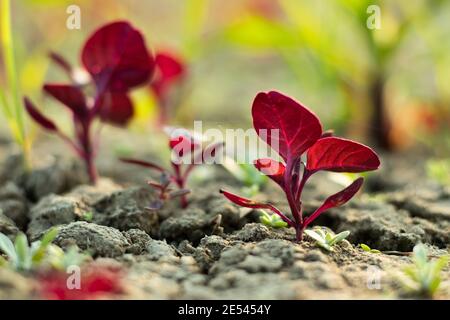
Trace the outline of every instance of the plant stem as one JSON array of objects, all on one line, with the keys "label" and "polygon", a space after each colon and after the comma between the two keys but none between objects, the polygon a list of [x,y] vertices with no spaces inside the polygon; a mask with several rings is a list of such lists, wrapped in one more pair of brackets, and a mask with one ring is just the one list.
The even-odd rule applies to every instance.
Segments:
[{"label": "plant stem", "polygon": [[298,225],[296,228],[296,240],[299,242],[303,241],[303,236],[305,228],[305,226],[303,225]]},{"label": "plant stem", "polygon": [[[185,189],[186,180],[184,176],[182,175],[180,165],[174,164],[173,163],[173,167],[175,172],[175,181],[177,185],[180,190]],[[182,208],[185,209],[189,206],[188,205],[187,195],[182,195],[180,199],[181,205]]]},{"label": "plant stem", "polygon": [[312,173],[310,172],[305,168],[304,167],[304,172],[300,183],[296,192],[296,194],[295,198],[297,202],[299,202],[301,198],[302,193],[305,185],[308,179],[311,177]]},{"label": "plant stem", "polygon": [[97,170],[95,164],[95,153],[92,142],[91,138],[90,127],[91,129],[92,119],[83,124],[83,131],[81,145],[83,146],[84,160],[89,177],[91,183],[95,185],[98,179],[98,175]]},{"label": "plant stem", "polygon": [[302,219],[300,210],[299,206],[296,201],[294,194],[292,183],[293,183],[292,175],[294,168],[294,164],[290,159],[287,163],[284,179],[285,187],[285,191],[287,199],[293,215],[297,223],[302,223]]},{"label": "plant stem", "polygon": [[23,106],[21,100],[20,95],[15,56],[14,41],[12,33],[11,8],[11,4],[10,0],[0,0],[0,25],[3,55],[6,72],[6,81],[9,87],[11,93],[12,107],[8,105],[8,102],[4,93],[1,94],[1,102],[13,134],[17,142],[22,148],[26,168],[30,168],[30,144],[25,127],[25,121],[23,111]]}]

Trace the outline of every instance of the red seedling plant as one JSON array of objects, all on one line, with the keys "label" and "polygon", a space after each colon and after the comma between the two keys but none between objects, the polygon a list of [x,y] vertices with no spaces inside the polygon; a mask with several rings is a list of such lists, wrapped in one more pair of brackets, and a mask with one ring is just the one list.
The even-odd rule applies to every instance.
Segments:
[{"label": "red seedling plant", "polygon": [[[115,22],[102,27],[95,32],[86,42],[81,54],[81,60],[84,67],[83,71],[74,68],[63,58],[59,54],[51,53],[51,59],[66,72],[71,80],[71,84],[48,84],[44,85],[44,91],[69,109],[73,116],[74,132],[74,139],[70,138],[61,131],[54,122],[42,114],[29,99],[25,97],[25,107],[32,119],[45,129],[58,135],[71,146],[85,163],[91,182],[95,183],[97,179],[97,172],[94,161],[97,152],[98,140],[93,139],[93,125],[96,119],[120,126],[126,125],[133,115],[133,105],[128,92],[133,88],[144,84],[150,80],[154,69],[154,59],[147,49],[145,42],[140,32],[126,22]],[[85,78],[79,76],[85,74]]]},{"label": "red seedling plant", "polygon": [[[153,210],[157,210],[161,208],[165,201],[176,198],[180,198],[182,208],[186,208],[188,205],[187,195],[191,192],[186,187],[187,182],[193,170],[197,165],[202,164],[213,159],[218,151],[218,149],[222,147],[223,143],[215,143],[204,147],[201,141],[185,130],[175,130],[169,133],[169,147],[171,151],[171,164],[172,170],[169,170],[155,163],[146,161],[126,158],[119,159],[126,163],[132,164],[155,170],[161,173],[159,182],[149,181],[148,184],[159,191],[159,200],[153,203],[148,209]],[[172,189],[172,184],[176,185],[176,190]]]},{"label": "red seedling plant", "polygon": [[[270,159],[260,159],[255,161],[255,167],[270,178],[281,187],[285,194],[290,207],[292,219],[271,204],[252,201],[233,194],[223,190],[221,191],[229,200],[242,207],[265,209],[270,210],[281,217],[289,226],[295,228],[298,242],[302,240],[304,230],[326,210],[344,205],[359,191],[363,183],[363,178],[359,178],[342,191],[329,197],[313,214],[304,219],[301,197],[305,185],[312,175],[320,171],[344,172],[355,173],[375,170],[379,168],[380,162],[379,158],[373,150],[366,146],[353,141],[332,136],[331,132],[323,132],[321,123],[314,113],[298,102],[278,92],[258,93],[253,105],[252,112],[254,127],[261,139],[270,145],[282,158],[283,162]],[[306,152],[306,164],[301,158]]]}]

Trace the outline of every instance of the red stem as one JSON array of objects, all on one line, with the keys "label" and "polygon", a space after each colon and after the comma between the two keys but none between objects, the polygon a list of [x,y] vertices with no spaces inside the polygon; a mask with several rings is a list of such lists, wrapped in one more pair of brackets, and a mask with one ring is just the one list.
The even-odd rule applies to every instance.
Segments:
[{"label": "red stem", "polygon": [[[173,163],[172,165],[174,169],[175,173],[175,182],[180,190],[184,189],[185,188],[186,180],[181,171],[181,166]],[[188,205],[187,195],[183,195],[180,198],[181,206],[184,210],[185,209],[189,206]]]},{"label": "red stem", "polygon": [[292,160],[288,160],[285,172],[284,179],[284,191],[291,210],[293,216],[295,221],[295,228],[297,236],[297,241],[301,241],[303,237],[303,224],[302,211],[300,206],[296,202],[293,192],[292,184],[293,182],[292,176],[292,172],[294,168]]},{"label": "red stem", "polygon": [[304,170],[302,178],[297,190],[295,199],[296,199],[297,202],[300,202],[301,197],[304,187],[306,183],[313,173],[313,172],[308,171],[305,167]]},{"label": "red stem", "polygon": [[82,133],[80,139],[81,139],[80,143],[82,146],[84,153],[83,157],[85,164],[89,177],[91,183],[95,185],[98,179],[98,175],[97,170],[95,164],[95,151],[91,139],[90,132],[92,121],[91,119],[85,121],[82,125]]}]

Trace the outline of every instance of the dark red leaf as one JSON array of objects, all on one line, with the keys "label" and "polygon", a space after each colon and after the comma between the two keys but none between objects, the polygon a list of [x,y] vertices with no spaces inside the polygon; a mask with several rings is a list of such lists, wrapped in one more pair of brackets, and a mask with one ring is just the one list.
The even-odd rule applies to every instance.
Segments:
[{"label": "dark red leaf", "polygon": [[120,158],[119,160],[125,163],[136,165],[144,167],[151,169],[154,169],[158,171],[164,172],[165,170],[165,169],[158,165],[151,162],[141,160],[125,158]]},{"label": "dark red leaf", "polygon": [[[298,158],[320,138],[322,134],[322,127],[320,122],[316,115],[306,107],[290,98],[280,93],[272,91],[268,93],[259,93],[254,101],[252,111],[254,127],[260,137],[281,155],[285,161]],[[274,129],[279,131],[270,132]]]},{"label": "dark red leaf", "polygon": [[323,212],[332,208],[339,207],[345,204],[359,191],[363,184],[364,180],[363,178],[358,178],[360,179],[355,180],[352,184],[345,189],[333,195],[326,199],[326,200],[321,207],[317,209],[314,213],[305,220],[305,227],[307,226],[323,213]]},{"label": "dark red leaf", "polygon": [[263,209],[267,208],[267,204],[262,203],[241,197],[226,191],[222,190],[221,189],[221,193],[229,200],[237,205],[244,207],[251,208],[258,208]]},{"label": "dark red leaf", "polygon": [[107,25],[99,29],[88,39],[82,52],[82,61],[85,68],[92,76],[98,88],[103,90],[118,91],[126,91],[133,87],[141,85],[149,80],[154,70],[154,59],[147,50],[144,40],[140,32],[135,29],[127,22],[116,22]]},{"label": "dark red leaf", "polygon": [[25,107],[28,113],[33,120],[45,129],[51,131],[57,132],[59,130],[58,129],[54,122],[42,114],[34,105],[29,99],[25,97],[24,100]]},{"label": "dark red leaf", "polygon": [[379,168],[380,164],[379,158],[373,150],[366,146],[353,141],[334,137],[322,138],[312,147],[308,150],[307,165],[307,170],[311,172],[315,172],[320,170],[324,170],[336,172],[355,172],[353,173],[375,170]]},{"label": "dark red leaf", "polygon": [[171,136],[169,142],[169,147],[173,150],[174,154],[177,158],[180,157],[180,158],[189,155],[193,156],[197,150],[198,150],[201,145],[194,137],[186,135],[180,135],[176,136]]},{"label": "dark red leaf", "polygon": [[229,200],[235,204],[239,206],[248,208],[257,209],[265,209],[270,210],[281,217],[285,222],[292,226],[294,225],[292,221],[287,217],[278,209],[274,206],[268,203],[264,203],[258,202],[245,198],[239,196],[229,192],[222,190],[219,191]]},{"label": "dark red leaf", "polygon": [[47,93],[66,106],[73,112],[76,117],[83,119],[88,116],[88,111],[84,94],[78,87],[69,85],[55,84],[48,84],[44,86],[44,89]]},{"label": "dark red leaf", "polygon": [[284,180],[285,166],[283,163],[270,159],[265,158],[267,159],[259,159],[254,162],[255,167],[262,173],[264,174],[281,186],[285,185],[284,184]]},{"label": "dark red leaf", "polygon": [[134,114],[134,110],[132,102],[127,93],[119,92],[107,92],[100,98],[99,106],[100,118],[105,122],[117,125],[122,126],[126,125],[132,118]]},{"label": "dark red leaf", "polygon": [[185,72],[185,66],[183,61],[179,58],[173,55],[166,52],[160,52],[156,54],[155,61],[155,76],[151,84],[152,89],[155,94],[159,99],[163,99],[167,94],[171,86],[177,82],[184,76]]},{"label": "dark red leaf", "polygon": [[68,61],[63,57],[59,54],[54,52],[50,52],[49,55],[49,56],[51,60],[65,71],[71,78],[72,70],[73,72],[72,67]]}]

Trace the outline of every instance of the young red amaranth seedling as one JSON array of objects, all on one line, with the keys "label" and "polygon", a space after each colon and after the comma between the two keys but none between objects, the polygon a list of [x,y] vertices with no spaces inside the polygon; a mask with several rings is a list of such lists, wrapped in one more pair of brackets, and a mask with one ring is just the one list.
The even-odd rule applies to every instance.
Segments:
[{"label": "young red amaranth seedling", "polygon": [[[153,210],[157,210],[161,208],[166,201],[176,198],[180,198],[182,208],[186,208],[188,205],[187,195],[191,192],[186,188],[187,182],[194,168],[198,165],[203,164],[216,155],[218,149],[222,147],[223,143],[216,143],[203,147],[201,141],[192,135],[186,130],[174,129],[176,130],[168,130],[169,138],[169,147],[171,151],[171,164],[172,170],[169,170],[155,163],[137,159],[123,158],[119,159],[123,162],[140,166],[158,171],[161,175],[158,182],[148,180],[148,184],[159,191],[159,199],[151,205],[148,209]],[[176,185],[177,189],[175,190],[171,187],[172,183]]]},{"label": "young red amaranth seedling", "polygon": [[[84,160],[91,183],[97,183],[97,171],[94,161],[98,147],[98,133],[94,140],[93,133],[93,125],[96,119],[116,125],[123,126],[133,117],[134,108],[128,93],[131,89],[144,84],[150,80],[154,69],[154,59],[147,49],[144,39],[140,32],[128,23],[120,21],[106,25],[97,30],[86,42],[81,54],[81,59],[84,69],[73,68],[62,56],[54,53],[50,55],[51,59],[65,71],[71,80],[71,84],[48,84],[44,85],[44,91],[67,107],[73,115],[74,139],[72,139],[60,130],[55,123],[40,112],[29,99],[25,98],[25,107],[32,119],[45,129],[58,135],[72,147],[80,158]],[[85,93],[93,93],[88,98]]]},{"label": "young red amaranth seedling", "polygon": [[170,115],[173,111],[170,99],[174,87],[182,83],[183,79],[186,75],[187,69],[185,62],[179,57],[166,51],[161,51],[156,53],[155,58],[155,76],[151,83],[150,87],[157,100],[159,111],[159,123],[160,127],[167,125]]},{"label": "young red amaranth seedling", "polygon": [[[290,208],[292,219],[270,203],[263,203],[244,198],[221,189],[221,191],[231,202],[243,207],[270,210],[276,214],[291,227],[296,229],[296,241],[302,241],[304,230],[326,210],[344,205],[359,191],[365,179],[359,178],[343,190],[331,196],[313,213],[305,219],[303,212],[301,197],[305,185],[314,174],[320,171],[357,173],[379,169],[380,164],[379,156],[370,148],[354,141],[332,136],[330,132],[323,132],[321,122],[314,113],[298,102],[278,92],[273,91],[268,93],[259,93],[254,101],[252,109],[253,123],[254,127],[261,139],[271,146],[281,157],[284,162],[280,162],[272,159],[257,159],[254,164],[257,169],[279,185],[284,192]],[[306,162],[301,158],[306,152]]]}]

